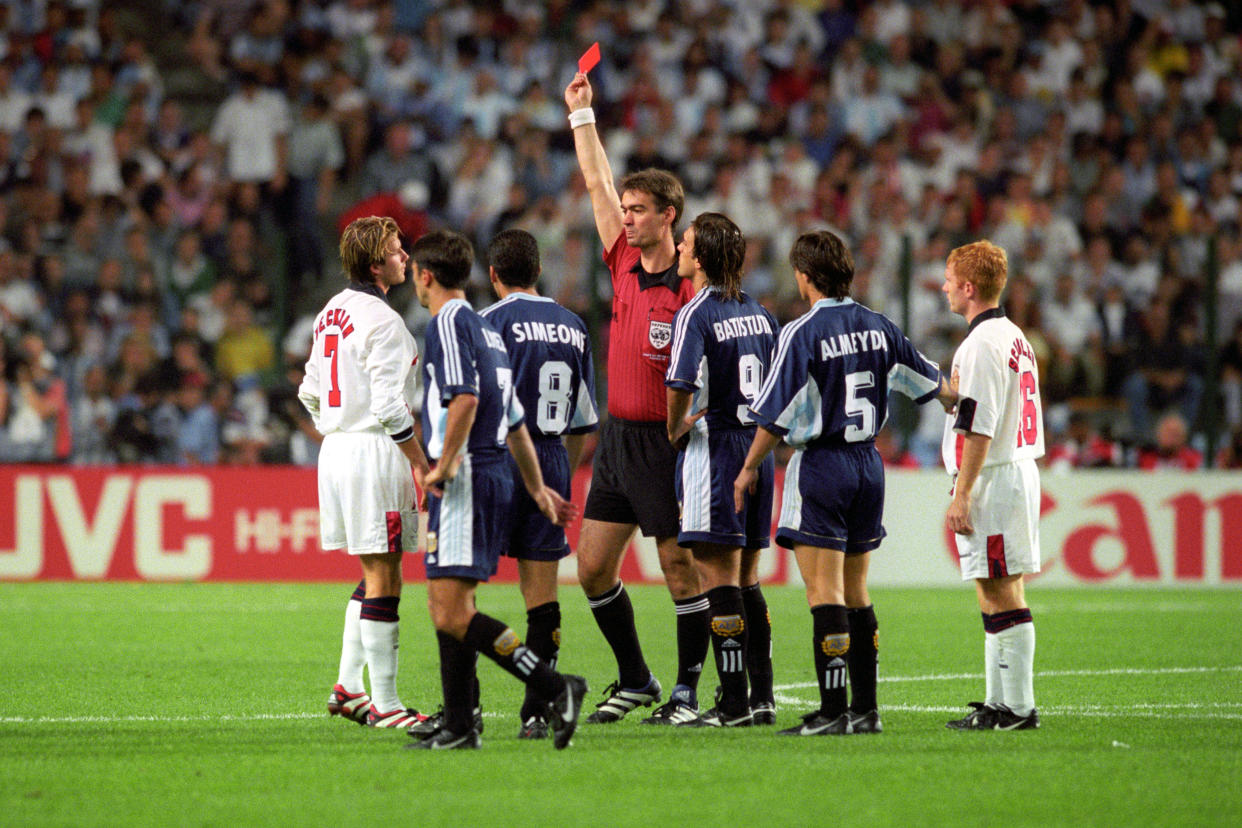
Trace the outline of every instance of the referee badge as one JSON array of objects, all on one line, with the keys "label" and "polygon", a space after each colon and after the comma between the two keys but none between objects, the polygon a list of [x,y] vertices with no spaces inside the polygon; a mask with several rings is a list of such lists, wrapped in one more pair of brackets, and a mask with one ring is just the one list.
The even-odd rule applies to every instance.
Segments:
[{"label": "referee badge", "polygon": [[672,323],[651,320],[649,323],[649,330],[648,335],[650,344],[657,349],[664,349],[670,345],[672,336]]}]

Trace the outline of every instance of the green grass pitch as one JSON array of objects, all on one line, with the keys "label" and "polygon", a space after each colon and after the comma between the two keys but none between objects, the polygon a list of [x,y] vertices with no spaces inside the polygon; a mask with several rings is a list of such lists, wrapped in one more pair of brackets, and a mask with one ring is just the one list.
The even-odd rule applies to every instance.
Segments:
[{"label": "green grass pitch", "polygon": [[[516,739],[520,685],[483,658],[479,666],[486,717],[482,751],[429,754],[403,750],[405,733],[365,729],[326,715],[323,703],[335,678],[343,605],[353,585],[21,584],[0,584],[0,662],[7,685],[0,711],[0,825],[540,825],[677,826],[874,825],[1242,825],[1242,592],[1222,590],[1042,589],[1033,584],[1028,593],[1037,624],[1036,693],[1044,724],[1034,733],[956,733],[942,726],[982,694],[982,632],[972,590],[875,589],[873,596],[880,623],[882,736],[778,738],[770,728],[710,732],[645,727],[634,717],[614,726],[583,726],[566,752]],[[810,620],[799,588],[769,587],[780,726],[792,725],[817,697],[810,671]],[[422,586],[410,585],[403,603],[400,686],[405,703],[433,711],[439,695],[436,653]],[[612,677],[611,658],[577,587],[563,585],[562,669],[588,676],[594,701]],[[648,659],[667,688],[675,675],[674,616],[663,588],[631,588]],[[482,586],[479,606],[524,631],[524,613],[516,586]],[[709,661],[699,692],[708,701],[717,680]]]}]

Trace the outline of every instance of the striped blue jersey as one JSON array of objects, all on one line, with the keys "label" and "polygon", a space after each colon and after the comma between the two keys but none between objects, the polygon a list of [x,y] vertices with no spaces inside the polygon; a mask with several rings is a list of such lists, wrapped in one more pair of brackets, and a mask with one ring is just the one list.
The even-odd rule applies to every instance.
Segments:
[{"label": "striped blue jersey", "polygon": [[665,380],[666,386],[693,393],[691,412],[707,410],[704,420],[708,431],[754,425],[748,407],[756,399],[771,365],[778,327],[774,317],[754,299],[743,292],[740,300],[725,300],[715,288],[708,286],[678,311],[675,318],[670,363]]},{"label": "striped blue jersey", "polygon": [[525,293],[512,293],[503,300],[483,310],[480,315],[501,334],[505,342],[513,370],[514,390],[525,411],[529,413],[528,429],[534,439],[589,432],[598,428],[593,362],[589,336],[584,322],[575,314],[549,298]]},{"label": "striped blue jersey", "polygon": [[782,329],[773,366],[751,410],[756,421],[797,448],[812,442],[820,444],[846,444],[870,442],[887,419],[887,395],[892,388],[922,403],[936,396],[941,376],[938,366],[918,352],[898,327],[888,318],[848,299],[820,299],[808,312]]},{"label": "striped blue jersey", "polygon": [[472,457],[496,456],[507,450],[505,442],[510,431],[523,423],[524,411],[513,390],[512,371],[503,339],[491,326],[462,299],[453,299],[444,305],[428,327],[425,342],[424,380],[426,389],[422,420],[429,458],[439,459],[443,449],[448,405],[452,398],[461,394],[471,394],[479,397],[475,418],[464,448]]}]

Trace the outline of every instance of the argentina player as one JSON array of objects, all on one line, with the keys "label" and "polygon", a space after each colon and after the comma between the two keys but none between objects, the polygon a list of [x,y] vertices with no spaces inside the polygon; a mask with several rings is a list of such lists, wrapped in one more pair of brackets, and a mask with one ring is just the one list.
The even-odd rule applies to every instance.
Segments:
[{"label": "argentina player", "polygon": [[512,372],[502,337],[466,303],[464,288],[473,264],[473,250],[463,235],[436,230],[421,237],[410,249],[416,295],[434,316],[426,336],[424,376],[426,392],[422,416],[429,454],[437,463],[424,479],[428,492],[428,524],[426,566],[430,612],[439,642],[444,709],[439,728],[430,734],[412,727],[411,736],[425,738],[408,746],[429,749],[477,748],[480,742],[478,725],[472,713],[476,700],[475,662],[480,651],[532,689],[547,707],[555,748],[564,749],[575,729],[587,682],[579,676],[562,676],[529,648],[502,622],[476,610],[476,586],[496,572],[498,557],[509,541],[513,484],[506,458],[510,451],[518,463],[525,487],[542,513],[560,526],[577,511],[544,482],[524,421],[524,411],[512,392]]},{"label": "argentina player", "polygon": [[[586,435],[598,428],[592,353],[586,325],[578,316],[535,290],[541,267],[537,240],[525,230],[507,229],[494,237],[488,247],[489,279],[500,301],[480,313],[501,335],[509,352],[515,393],[527,414],[527,423],[545,482],[568,501],[572,476],[582,456]],[[555,667],[560,643],[561,614],[557,594],[558,562],[571,553],[563,528],[550,522],[521,486],[521,473],[514,459],[508,459],[514,485],[513,514],[507,554],[518,561],[519,580],[527,612],[527,647]],[[520,713],[519,738],[535,739],[547,737],[546,706],[528,685]]]},{"label": "argentina player", "polygon": [[[755,493],[746,495],[745,509],[734,511],[732,487],[756,430],[747,406],[753,402],[770,367],[778,326],[771,314],[740,288],[746,243],[734,221],[719,213],[702,213],[685,232],[679,249],[678,275],[691,279],[698,295],[676,313],[670,366],[666,375],[669,440],[683,449],[678,457],[676,487],[681,510],[679,544],[692,550],[709,603],[709,629],[722,692],[714,708],[699,717],[689,709],[681,711],[681,725],[742,726],[775,722],[770,653],[770,630],[757,578],[758,553],[769,545],[774,469],[770,455],[762,463]],[[748,698],[748,671],[753,685]]]},{"label": "argentina player", "polygon": [[[883,540],[884,471],[873,439],[887,418],[887,395],[893,388],[923,404],[936,396],[948,411],[957,397],[937,366],[921,355],[893,322],[855,302],[848,296],[855,269],[846,244],[828,230],[801,234],[789,254],[802,297],[812,305],[808,312],[782,329],[772,369],[750,410],[759,427],[734,489],[737,509],[743,508],[747,493],[755,491],[761,463],[782,439],[796,449],[786,471],[777,543],[793,550],[806,587],[813,621],[814,663],[822,705],[796,726],[779,732],[786,735],[842,734],[882,730],[876,703],[877,625],[865,583],[870,554]],[[847,710],[846,671],[854,695]]]}]

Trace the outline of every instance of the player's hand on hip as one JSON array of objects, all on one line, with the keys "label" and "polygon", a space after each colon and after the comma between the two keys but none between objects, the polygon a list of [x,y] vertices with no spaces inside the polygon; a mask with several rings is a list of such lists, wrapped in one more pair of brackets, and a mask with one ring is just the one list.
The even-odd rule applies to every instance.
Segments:
[{"label": "player's hand on hip", "polygon": [[973,527],[970,521],[970,497],[963,498],[954,496],[946,513],[946,521],[949,527],[955,534],[966,535],[973,535]]},{"label": "player's hand on hip", "polygon": [[586,75],[577,72],[565,91],[565,100],[570,112],[586,108],[591,106],[593,97],[593,91]]},{"label": "player's hand on hip", "polygon": [[742,468],[737,477],[734,484],[734,499],[735,513],[743,511],[748,494],[754,494],[757,489],[758,472],[752,469]]}]

